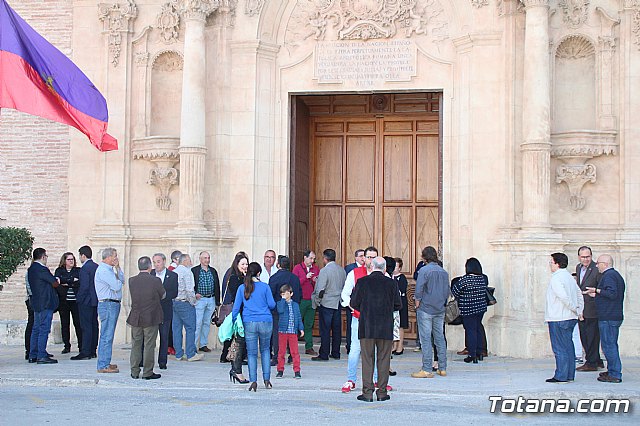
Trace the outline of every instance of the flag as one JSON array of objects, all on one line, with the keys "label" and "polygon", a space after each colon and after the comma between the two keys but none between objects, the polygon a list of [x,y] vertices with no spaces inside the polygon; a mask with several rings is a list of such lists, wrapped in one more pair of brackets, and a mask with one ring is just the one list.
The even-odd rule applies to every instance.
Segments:
[{"label": "flag", "polygon": [[10,108],[72,126],[84,133],[98,150],[103,151],[117,150],[117,140],[106,133],[108,124],[108,111],[105,98],[74,63],[27,24],[4,0],[0,0],[0,108]]}]

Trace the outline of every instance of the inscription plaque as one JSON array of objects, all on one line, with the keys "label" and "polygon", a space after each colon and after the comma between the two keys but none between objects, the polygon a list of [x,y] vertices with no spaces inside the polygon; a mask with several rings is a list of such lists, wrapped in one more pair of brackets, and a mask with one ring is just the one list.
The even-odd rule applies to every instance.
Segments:
[{"label": "inscription plaque", "polygon": [[324,41],[318,42],[315,48],[315,78],[320,83],[348,83],[363,88],[369,88],[385,82],[404,81],[410,81],[416,74],[416,43],[412,40],[401,40],[340,41]]}]

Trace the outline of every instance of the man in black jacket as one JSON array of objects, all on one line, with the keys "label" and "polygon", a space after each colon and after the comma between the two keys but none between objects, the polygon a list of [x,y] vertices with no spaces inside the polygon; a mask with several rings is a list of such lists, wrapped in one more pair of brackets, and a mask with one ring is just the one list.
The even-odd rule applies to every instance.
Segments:
[{"label": "man in black jacket", "polygon": [[584,303],[583,319],[578,322],[580,335],[580,339],[586,353],[584,365],[576,368],[576,371],[580,371],[584,372],[595,371],[604,366],[603,362],[600,356],[600,338],[598,326],[598,317],[594,298],[588,296],[586,288],[591,287],[596,288],[600,278],[600,274],[596,264],[592,259],[592,252],[590,248],[586,246],[579,247],[578,254],[580,263],[576,267],[576,278],[583,295]]},{"label": "man in black jacket", "polygon": [[52,364],[57,363],[57,360],[49,358],[46,349],[47,342],[51,327],[53,312],[58,308],[59,300],[55,288],[59,285],[59,281],[50,271],[46,266],[48,256],[45,249],[41,248],[36,248],[33,252],[33,262],[28,269],[28,274],[29,286],[31,290],[31,295],[30,299],[32,308],[34,312],[34,324],[31,336],[29,360],[30,363],[47,364]]},{"label": "man in black jacket", "polygon": [[163,321],[159,327],[160,341],[158,357],[159,369],[167,369],[167,363],[168,348],[171,342],[169,338],[173,315],[173,299],[177,298],[178,288],[178,276],[175,272],[171,271],[166,268],[166,256],[162,253],[155,253],[152,258],[154,270],[151,271],[151,275],[159,277],[163,283],[166,294],[165,298],[161,300],[161,304],[163,312]]},{"label": "man in black jacket", "polygon": [[361,346],[361,351],[363,386],[362,394],[356,398],[360,401],[373,402],[373,396],[374,386],[373,377],[375,357],[377,353],[378,387],[376,394],[378,402],[390,399],[387,389],[390,367],[390,358],[393,341],[393,312],[401,309],[402,304],[396,281],[384,275],[386,267],[386,261],[381,257],[376,257],[372,262],[373,271],[370,275],[360,278],[352,294],[350,304],[351,308],[360,312],[358,335]]},{"label": "man in black jacket", "polygon": [[98,265],[92,259],[92,249],[86,245],[79,248],[79,257],[82,263],[82,266],[79,273],[79,286],[76,297],[79,311],[83,338],[81,350],[79,354],[70,358],[72,360],[87,360],[97,357],[97,352],[99,328],[98,324],[97,311],[98,301],[95,288],[95,275]]}]

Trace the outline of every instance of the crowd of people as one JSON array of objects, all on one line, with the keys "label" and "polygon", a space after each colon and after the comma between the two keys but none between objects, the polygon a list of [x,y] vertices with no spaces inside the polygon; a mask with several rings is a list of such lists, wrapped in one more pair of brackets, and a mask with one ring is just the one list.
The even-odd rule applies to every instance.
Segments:
[{"label": "crowd of people", "polygon": [[[219,362],[232,364],[228,375],[233,383],[249,384],[248,391],[257,391],[258,357],[265,389],[272,388],[271,367],[276,367],[276,378],[284,377],[285,359],[292,364],[295,379],[302,378],[298,339],[304,339],[304,353],[313,361],[324,362],[341,359],[342,309],[346,312],[347,379],[341,390],[344,394],[356,389],[358,364],[362,363],[362,392],[357,399],[368,402],[389,400],[391,357],[404,354],[404,332],[409,326],[408,285],[401,258],[381,257],[374,246],[355,251],[353,264],[338,266],[333,248],[322,251],[322,268],[317,267],[315,251],[305,251],[301,262],[292,266],[291,258],[266,251],[262,262],[251,262],[246,252],[238,252],[221,281],[207,251],[199,253],[199,265],[193,265],[190,255],[176,250],[171,253],[169,266],[163,253],[138,258],[138,274],[128,279],[131,307],[126,323],[131,327],[130,377],[157,380],[162,375],[154,372],[156,341],[159,334],[158,367],[166,370],[169,355],[188,362],[201,361],[210,350],[208,344],[210,325],[231,321],[235,330],[223,343]],[[59,312],[65,354],[71,351],[70,325],[72,319],[79,351],[70,361],[97,359],[97,373],[119,373],[119,367],[111,362],[114,336],[121,306],[125,280],[116,248],[102,249],[100,264],[94,262],[92,248],[83,245],[78,251],[82,267],[78,266],[73,252],[64,253],[54,274],[48,269],[46,249],[36,248],[26,275],[28,324],[25,336],[26,361],[39,364],[53,364],[58,362],[46,349],[54,311]],[[609,255],[601,255],[595,264],[589,246],[579,249],[580,262],[573,277],[567,270],[568,258],[564,253],[552,253],[549,263],[552,275],[547,292],[545,316],[556,361],[556,373],[547,383],[566,383],[574,380],[575,371],[597,371],[604,366],[599,349],[601,343],[608,370],[599,374],[598,381],[619,383],[622,379],[617,340],[622,318],[624,282]],[[424,247],[421,262],[416,266],[414,299],[418,336],[417,348],[423,352],[421,368],[410,375],[415,378],[447,377],[447,347],[445,333],[445,310],[452,297],[456,299],[465,335],[464,363],[478,364],[488,355],[483,320],[489,301],[489,281],[476,257],[466,260],[465,275],[450,280],[434,247]],[[583,366],[575,367],[577,353],[571,337],[577,329],[587,357]],[[312,335],[317,312],[320,335],[319,351],[315,352]],[[243,365],[248,365],[248,380],[243,374]]]}]

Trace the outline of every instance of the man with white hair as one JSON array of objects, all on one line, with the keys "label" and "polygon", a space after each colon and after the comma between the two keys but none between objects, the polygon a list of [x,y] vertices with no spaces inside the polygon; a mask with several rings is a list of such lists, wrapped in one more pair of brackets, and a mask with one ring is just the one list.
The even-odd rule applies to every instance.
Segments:
[{"label": "man with white hair", "polygon": [[[192,264],[189,254],[182,254],[179,258],[179,265],[174,271],[178,276],[178,291],[173,303],[173,316],[172,320],[173,340],[173,344],[175,352],[176,360],[199,361],[203,359],[205,355],[196,353],[196,311],[195,307],[197,302],[196,296],[194,288],[195,284],[194,277],[190,268]],[[183,351],[183,327],[186,335],[186,345]]]},{"label": "man with white hair", "polygon": [[613,267],[613,258],[607,254],[598,256],[597,263],[598,270],[601,274],[601,278],[596,288],[592,287],[587,288],[588,295],[595,298],[597,312],[601,346],[607,362],[607,371],[599,374],[598,381],[612,383],[622,383],[622,366],[619,354],[618,341],[619,329],[623,320],[623,309],[625,286],[625,282],[621,275]]},{"label": "man with white hair", "polygon": [[107,247],[102,252],[102,261],[97,268],[95,276],[95,288],[98,301],[98,306],[97,310],[100,323],[100,327],[99,342],[97,354],[97,369],[98,373],[119,373],[117,365],[111,364],[113,340],[120,310],[120,306],[122,298],[122,290],[124,279],[124,274],[119,265],[119,261],[118,254],[115,248]]},{"label": "man with white hair", "polygon": [[385,276],[386,262],[383,257],[375,257],[372,262],[372,271],[370,275],[360,278],[352,293],[350,305],[353,309],[359,311],[359,319],[358,336],[360,340],[363,383],[362,394],[356,398],[361,401],[373,402],[373,394],[375,387],[373,379],[375,361],[377,352],[378,387],[376,395],[378,401],[385,401],[390,399],[387,389],[390,367],[390,359],[393,340],[393,329],[394,323],[393,312],[401,309],[402,304],[396,281]]}]

